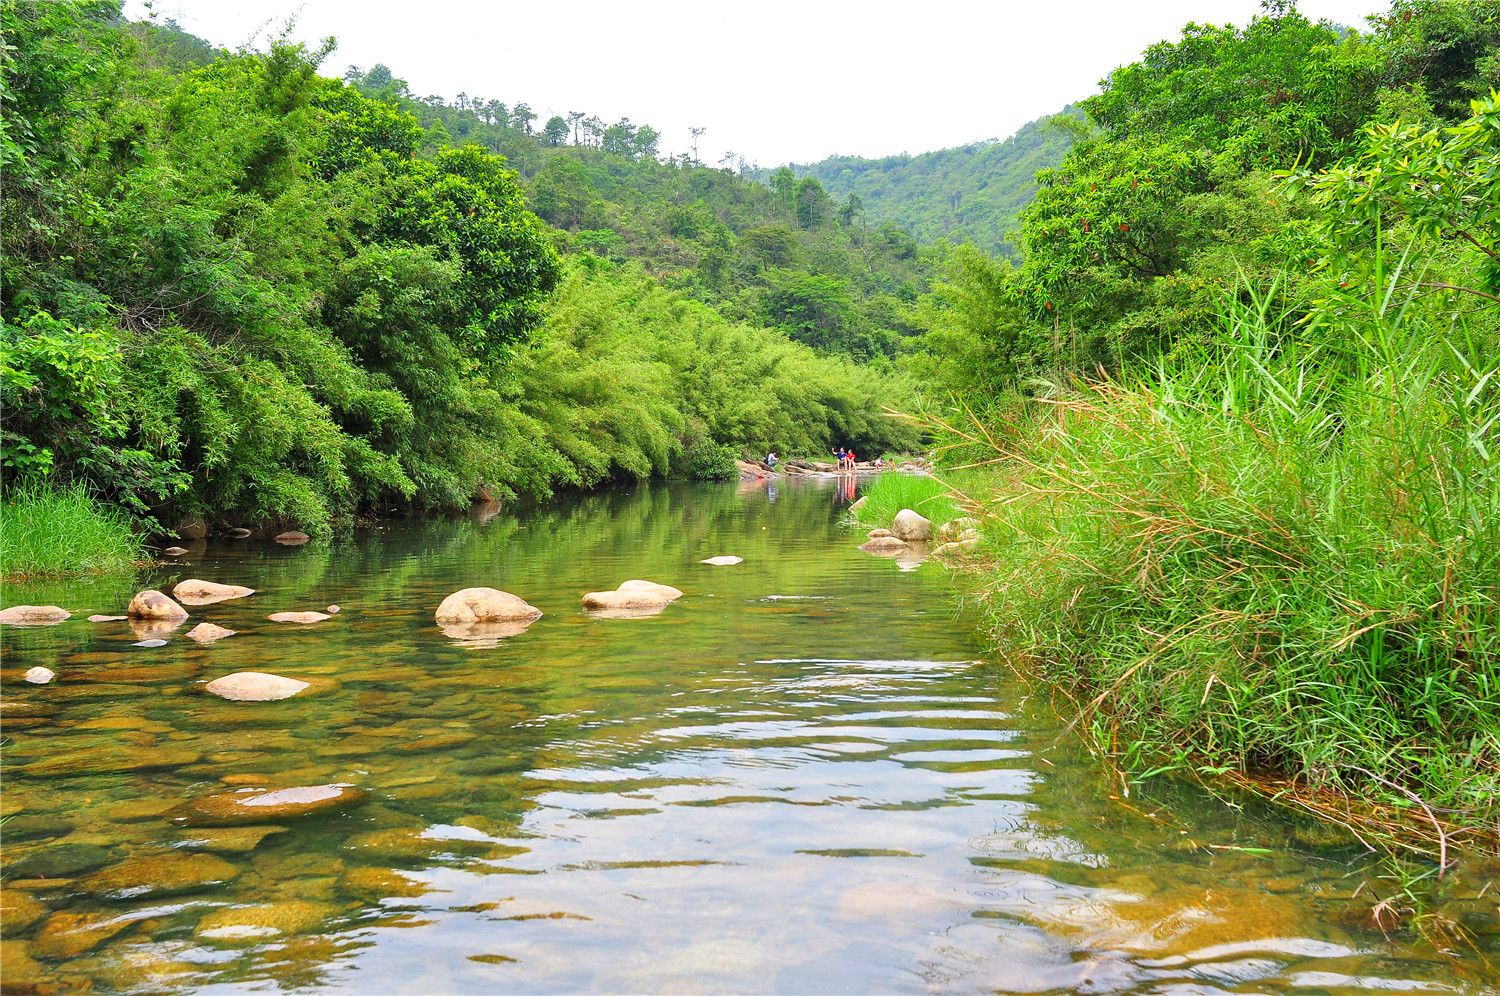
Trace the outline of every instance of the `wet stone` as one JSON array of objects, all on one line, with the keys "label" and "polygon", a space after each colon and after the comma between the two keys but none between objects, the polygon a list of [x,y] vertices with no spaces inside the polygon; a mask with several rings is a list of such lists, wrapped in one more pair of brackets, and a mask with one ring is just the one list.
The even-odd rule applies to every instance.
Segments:
[{"label": "wet stone", "polygon": [[198,925],[194,935],[201,940],[228,946],[251,945],[311,932],[321,925],[335,911],[327,905],[297,900],[283,902],[224,908],[209,913]]},{"label": "wet stone", "polygon": [[[27,777],[59,777],[75,775],[116,773],[181,767],[197,761],[201,755],[199,751],[184,746],[163,744],[147,749],[118,746],[103,746],[40,757],[27,763],[22,770]],[[120,686],[97,686],[101,688],[114,688]]]},{"label": "wet stone", "polygon": [[64,621],[70,617],[71,613],[57,606],[19,605],[0,610],[0,625],[27,626],[53,625]]},{"label": "wet stone", "polygon": [[313,611],[285,611],[270,614],[267,618],[272,622],[283,623],[301,624],[306,625],[325,621],[332,617],[327,614]]},{"label": "wet stone", "polygon": [[277,789],[248,788],[232,793],[222,793],[201,797],[176,808],[172,814],[173,821],[185,826],[228,826],[286,820],[347,808],[365,802],[368,793],[348,785],[319,785]]},{"label": "wet stone", "polygon": [[276,825],[249,825],[229,828],[200,828],[185,834],[176,846],[185,849],[229,854],[246,853],[254,850],[266,837],[286,831],[287,827]]},{"label": "wet stone", "polygon": [[[64,912],[54,914],[43,923],[36,934],[34,950],[43,957],[60,960],[71,959],[88,951],[131,926],[132,922],[129,918],[112,913]],[[10,967],[8,958],[5,972],[8,977]]]},{"label": "wet stone", "polygon": [[154,648],[166,645],[167,640],[159,638],[152,638],[133,643],[132,646],[143,648]]},{"label": "wet stone", "polygon": [[245,671],[223,676],[207,683],[205,691],[230,701],[276,701],[292,697],[309,687],[309,683],[283,676],[253,671]]},{"label": "wet stone", "polygon": [[201,644],[211,643],[235,635],[236,631],[210,623],[200,623],[185,634],[187,638]]},{"label": "wet stone", "polygon": [[[8,818],[0,829],[6,844],[12,844],[18,841],[48,839],[65,836],[73,830],[74,824],[63,818],[53,815],[26,814],[22,813]],[[7,864],[7,873],[11,870]]]},{"label": "wet stone", "polygon": [[135,900],[202,891],[231,881],[240,874],[239,868],[209,854],[189,854],[167,851],[135,856],[119,864],[95,873],[82,880],[79,885],[83,891],[112,900]]},{"label": "wet stone", "polygon": [[346,870],[339,880],[339,887],[341,891],[368,903],[376,903],[387,898],[409,898],[423,895],[430,891],[429,887],[390,869],[375,867],[359,867]]},{"label": "wet stone", "polygon": [[[64,843],[51,846],[5,863],[6,877],[21,878],[43,877],[48,878],[69,877],[101,867],[111,859],[110,849],[98,845],[83,843]],[[8,823],[2,830],[8,838],[10,830]]]},{"label": "wet stone", "polygon": [[0,890],[0,935],[9,936],[26,929],[46,915],[47,908],[26,892],[12,888]]}]

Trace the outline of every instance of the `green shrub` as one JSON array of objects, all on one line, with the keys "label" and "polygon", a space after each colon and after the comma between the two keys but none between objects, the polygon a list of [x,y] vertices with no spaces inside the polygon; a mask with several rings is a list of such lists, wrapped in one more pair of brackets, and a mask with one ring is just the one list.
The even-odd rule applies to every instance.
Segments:
[{"label": "green shrub", "polygon": [[736,463],[738,452],[733,446],[714,442],[701,436],[690,441],[684,448],[680,462],[681,472],[690,479],[700,481],[712,481],[734,479],[738,473]]},{"label": "green shrub", "polygon": [[30,485],[13,490],[0,504],[0,576],[9,579],[64,576],[129,570],[142,554],[141,538],[132,531],[129,517],[96,501],[79,485],[59,489]]}]

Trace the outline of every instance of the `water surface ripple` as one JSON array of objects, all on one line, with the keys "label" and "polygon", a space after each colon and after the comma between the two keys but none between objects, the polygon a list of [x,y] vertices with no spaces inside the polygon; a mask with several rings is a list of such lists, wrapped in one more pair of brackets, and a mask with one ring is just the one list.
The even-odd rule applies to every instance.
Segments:
[{"label": "water surface ripple", "polygon": [[[1360,891],[1371,869],[1343,840],[1275,813],[1227,806],[1181,786],[1155,798],[1126,800],[1035,695],[983,656],[941,570],[864,556],[838,523],[841,497],[833,488],[662,487],[580,498],[493,519],[382,525],[342,544],[285,549],[255,541],[212,543],[139,581],[166,589],[185,576],[253,586],[259,594],[190,611],[239,633],[207,647],[168,633],[165,647],[142,648],[128,623],[88,624],[87,614],[118,612],[132,592],[112,582],[8,589],[6,602],[55,601],[76,613],[65,625],[4,633],[5,989],[222,992],[329,989],[356,992],[1048,992],[1485,991],[1500,951],[1493,899],[1457,905],[1476,943],[1452,956],[1370,929]],[[284,820],[263,834],[177,825],[173,807],[215,791],[346,783],[370,793],[357,807]],[[472,584],[516,592],[546,614],[522,635],[496,640],[451,639],[431,621],[443,595]],[[579,595],[637,577],[680,586],[686,597],[652,619],[592,619],[578,609]],[[227,703],[202,692],[204,682],[237,670],[265,670],[313,684],[282,702]],[[344,611],[312,627],[273,625],[265,615],[335,604]],[[58,683],[34,688],[18,680],[35,663],[58,671]],[[721,552],[746,558],[730,569],[697,563]]]}]

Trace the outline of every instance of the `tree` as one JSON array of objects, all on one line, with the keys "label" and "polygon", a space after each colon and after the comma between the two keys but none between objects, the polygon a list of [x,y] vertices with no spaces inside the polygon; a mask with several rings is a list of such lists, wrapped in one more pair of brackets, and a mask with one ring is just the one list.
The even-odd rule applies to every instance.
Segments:
[{"label": "tree", "polygon": [[819,181],[812,177],[804,177],[795,186],[796,215],[799,226],[806,230],[819,228],[826,223],[832,212],[832,202]]},{"label": "tree", "polygon": [[578,146],[581,144],[580,139],[580,126],[586,116],[586,112],[580,111],[570,111],[567,116],[570,125],[572,130],[573,145]]},{"label": "tree", "polygon": [[543,139],[546,145],[553,147],[560,147],[566,140],[569,133],[569,125],[561,116],[553,115],[546,123],[543,129]]},{"label": "tree", "polygon": [[511,113],[512,126],[523,133],[529,135],[532,131],[532,122],[538,117],[527,104],[523,102],[515,105]]},{"label": "tree", "polygon": [[691,137],[692,153],[692,160],[694,164],[700,164],[701,160],[699,154],[699,138],[708,131],[706,127],[693,126],[689,128]]}]

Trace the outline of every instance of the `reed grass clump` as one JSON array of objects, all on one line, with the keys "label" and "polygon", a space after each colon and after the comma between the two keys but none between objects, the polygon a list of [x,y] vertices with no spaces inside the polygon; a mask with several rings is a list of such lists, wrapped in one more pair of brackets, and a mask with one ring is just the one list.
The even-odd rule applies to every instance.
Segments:
[{"label": "reed grass clump", "polygon": [[996,631],[1040,673],[1070,693],[1095,740],[1138,774],[1173,770],[1279,780],[1277,789],[1327,814],[1440,857],[1454,845],[1500,838],[1500,356],[1493,328],[1462,327],[1440,309],[1412,301],[1340,302],[1300,324],[1272,311],[1269,295],[1242,292],[1226,304],[1216,336],[1161,361],[1147,373],[1071,384],[1034,403],[1011,424],[943,425],[959,447],[1003,476],[1005,484],[980,501],[992,550],[976,578]]},{"label": "reed grass clump", "polygon": [[940,525],[958,515],[958,504],[946,484],[930,475],[896,471],[890,471],[876,475],[864,484],[862,491],[864,503],[852,513],[858,523],[873,527],[888,527],[901,509],[912,509],[931,521],[935,525]]},{"label": "reed grass clump", "polygon": [[142,556],[142,539],[134,532],[128,516],[95,500],[81,485],[56,488],[37,485],[20,486],[0,501],[0,577],[10,580],[67,576],[130,570]]}]

